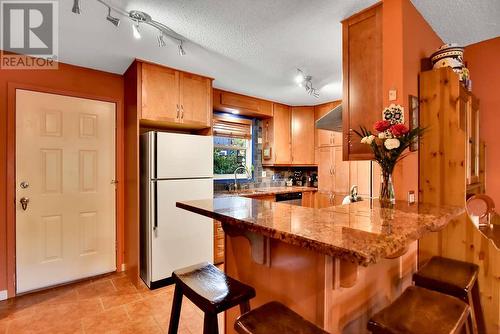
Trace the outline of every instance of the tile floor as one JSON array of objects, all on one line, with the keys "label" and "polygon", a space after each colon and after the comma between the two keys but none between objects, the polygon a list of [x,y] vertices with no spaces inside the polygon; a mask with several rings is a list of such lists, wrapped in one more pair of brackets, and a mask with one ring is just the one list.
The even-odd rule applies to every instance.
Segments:
[{"label": "tile floor", "polygon": [[[81,334],[102,333],[132,333],[136,334],[145,333],[167,333],[174,287],[170,286],[151,291],[143,284],[137,289],[123,273],[114,273],[86,281],[26,295],[0,302],[0,334],[45,333],[56,334],[77,333]],[[201,334],[203,326],[203,313],[193,304],[184,297],[179,330],[179,334]],[[222,315],[219,315],[219,323],[222,327]]]}]

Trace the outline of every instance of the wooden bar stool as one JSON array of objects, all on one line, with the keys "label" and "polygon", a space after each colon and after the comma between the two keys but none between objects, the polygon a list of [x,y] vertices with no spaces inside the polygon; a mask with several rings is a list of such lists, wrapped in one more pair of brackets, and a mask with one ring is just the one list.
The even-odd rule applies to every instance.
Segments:
[{"label": "wooden bar stool", "polygon": [[239,305],[241,314],[250,311],[250,305],[249,300],[256,295],[254,288],[244,284],[226,275],[212,264],[207,262],[195,265],[174,271],[172,275],[175,283],[175,288],[168,334],[177,334],[180,316],[183,296],[185,296],[199,308],[204,312],[204,334],[214,334],[218,333],[218,327],[217,314],[235,306]]},{"label": "wooden bar stool", "polygon": [[272,334],[276,333],[297,334],[328,334],[328,333],[305,319],[282,304],[278,302],[270,302],[238,317],[234,326],[235,330],[240,334]]},{"label": "wooden bar stool", "polygon": [[479,267],[474,264],[441,257],[434,257],[412,276],[415,285],[460,298],[471,306],[470,320],[472,324],[472,329],[473,333],[485,333],[485,326],[483,314],[481,306],[478,279]]},{"label": "wooden bar stool", "polygon": [[463,333],[464,327],[467,334],[470,331],[466,321],[469,315],[469,311],[470,307],[464,302],[454,297],[420,287],[412,286],[404,291],[402,295],[398,298],[390,305],[372,317],[369,322],[367,328],[374,334],[456,334]]}]

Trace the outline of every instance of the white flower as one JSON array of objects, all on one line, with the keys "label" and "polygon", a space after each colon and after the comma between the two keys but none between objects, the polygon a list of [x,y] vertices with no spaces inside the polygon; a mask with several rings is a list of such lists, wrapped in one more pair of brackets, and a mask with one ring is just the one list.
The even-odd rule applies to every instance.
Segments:
[{"label": "white flower", "polygon": [[393,138],[385,140],[384,145],[388,150],[396,149],[396,148],[400,147],[400,143],[399,139]]},{"label": "white flower", "polygon": [[378,134],[378,138],[381,139],[385,139],[386,137],[386,136],[385,132],[381,132]]},{"label": "white flower", "polygon": [[373,135],[369,135],[371,136],[366,136],[361,139],[361,143],[364,144],[366,144],[371,145],[371,144],[375,138],[375,136]]}]

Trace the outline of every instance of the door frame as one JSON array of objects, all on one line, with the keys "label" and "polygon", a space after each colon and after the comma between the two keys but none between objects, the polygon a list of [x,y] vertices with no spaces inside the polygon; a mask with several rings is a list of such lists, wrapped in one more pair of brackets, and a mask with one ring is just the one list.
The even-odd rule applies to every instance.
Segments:
[{"label": "door frame", "polygon": [[124,180],[125,173],[124,158],[124,124],[123,101],[103,96],[90,94],[79,92],[60,89],[54,89],[36,85],[12,82],[8,82],[7,107],[7,167],[6,198],[7,202],[6,209],[7,219],[6,217],[7,233],[6,237],[7,269],[7,290],[8,298],[16,297],[16,246],[15,242],[16,238],[16,148],[16,91],[18,89],[36,92],[60,95],[70,97],[89,99],[99,101],[107,102],[115,104],[115,177],[118,182],[116,186],[115,199],[115,227],[116,234],[115,238],[116,246],[116,271],[122,271],[124,260],[124,197],[125,193]]}]

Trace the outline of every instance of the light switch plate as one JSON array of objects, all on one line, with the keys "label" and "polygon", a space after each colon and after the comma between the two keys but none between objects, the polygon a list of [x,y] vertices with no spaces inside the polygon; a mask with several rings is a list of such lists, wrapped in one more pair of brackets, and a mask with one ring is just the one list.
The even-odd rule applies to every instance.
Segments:
[{"label": "light switch plate", "polygon": [[266,171],[262,171],[261,175],[262,177],[266,177],[267,173]]},{"label": "light switch plate", "polygon": [[395,89],[391,89],[393,90],[389,90],[389,101],[395,101],[397,98],[397,90]]},{"label": "light switch plate", "polygon": [[263,142],[262,138],[260,136],[257,140],[258,144],[262,144]]}]

